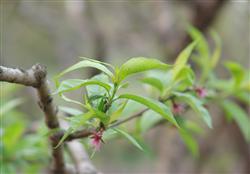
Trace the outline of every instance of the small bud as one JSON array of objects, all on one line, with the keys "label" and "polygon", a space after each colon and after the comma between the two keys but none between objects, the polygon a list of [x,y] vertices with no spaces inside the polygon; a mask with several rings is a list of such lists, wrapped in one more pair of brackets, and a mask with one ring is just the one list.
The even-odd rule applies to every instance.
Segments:
[{"label": "small bud", "polygon": [[97,151],[99,151],[101,146],[101,142],[103,142],[102,138],[103,134],[103,129],[102,129],[98,131],[93,133],[90,138],[92,139],[91,142],[91,146]]},{"label": "small bud", "polygon": [[174,103],[173,102],[172,111],[175,115],[179,115],[179,114],[183,113],[184,109],[184,106],[180,104]]},{"label": "small bud", "polygon": [[202,98],[206,97],[207,95],[207,90],[203,87],[197,87],[195,88],[194,89],[194,90],[199,97]]}]

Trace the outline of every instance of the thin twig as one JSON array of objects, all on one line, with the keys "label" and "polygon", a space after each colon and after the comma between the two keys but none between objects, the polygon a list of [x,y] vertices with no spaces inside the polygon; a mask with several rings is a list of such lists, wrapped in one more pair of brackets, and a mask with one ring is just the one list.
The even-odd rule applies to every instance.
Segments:
[{"label": "thin twig", "polygon": [[146,109],[145,109],[139,112],[132,115],[131,116],[119,121],[118,121],[115,123],[109,126],[108,128],[113,128],[118,126],[133,119],[137,118],[143,115],[143,113],[149,110],[148,108]]},{"label": "thin twig", "polygon": [[[77,139],[86,138],[93,134],[94,131],[95,133],[95,129],[81,129],[83,130],[79,130],[72,133],[68,135],[68,136],[64,141],[64,142],[71,141]],[[142,116],[143,113],[149,110],[150,109],[145,109],[128,117],[122,120],[118,121],[107,128],[107,129],[116,127],[124,123],[134,119],[138,117]],[[56,139],[59,140],[64,136],[65,132],[64,131],[60,131],[56,133],[52,136]]]}]

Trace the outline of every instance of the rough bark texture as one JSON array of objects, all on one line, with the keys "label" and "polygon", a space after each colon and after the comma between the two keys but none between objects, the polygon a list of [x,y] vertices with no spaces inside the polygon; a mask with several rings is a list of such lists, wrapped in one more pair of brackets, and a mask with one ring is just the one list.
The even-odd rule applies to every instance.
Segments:
[{"label": "rough bark texture", "polygon": [[[59,128],[59,122],[56,115],[57,114],[56,107],[54,106],[52,98],[51,98],[49,89],[46,78],[46,67],[39,64],[35,64],[31,69],[27,70],[8,68],[1,66],[0,67],[0,81],[3,81],[13,83],[21,84],[23,85],[35,87],[37,89],[37,93],[39,98],[39,105],[43,112],[45,116],[45,121],[48,128],[51,129]],[[55,139],[51,138],[50,139],[53,160],[52,167],[52,173],[61,174],[65,173],[65,169],[63,153],[63,147],[61,146],[55,149],[54,147],[57,145],[58,141],[55,141]]]}]

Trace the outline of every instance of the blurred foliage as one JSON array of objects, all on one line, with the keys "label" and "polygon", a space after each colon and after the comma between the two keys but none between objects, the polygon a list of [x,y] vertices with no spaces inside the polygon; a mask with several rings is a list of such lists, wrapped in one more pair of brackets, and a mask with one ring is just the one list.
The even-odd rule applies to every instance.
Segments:
[{"label": "blurred foliage", "polygon": [[47,138],[44,134],[47,128],[41,126],[39,121],[37,126],[35,123],[30,121],[28,117],[26,117],[24,113],[19,110],[19,106],[25,104],[25,100],[21,98],[13,98],[14,94],[20,89],[15,85],[1,82],[1,100],[0,111],[1,125],[0,130],[1,142],[0,146],[1,150],[1,155],[0,159],[1,167],[1,171],[6,174],[21,173],[36,173],[40,172],[45,169],[49,162],[48,154],[49,155],[47,142]]}]

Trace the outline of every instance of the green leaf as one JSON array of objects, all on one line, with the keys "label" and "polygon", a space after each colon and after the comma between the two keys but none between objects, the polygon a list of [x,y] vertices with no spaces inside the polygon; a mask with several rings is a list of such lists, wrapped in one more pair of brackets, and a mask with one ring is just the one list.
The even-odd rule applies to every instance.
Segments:
[{"label": "green leaf", "polygon": [[118,97],[120,98],[124,98],[136,101],[137,102],[146,106],[152,110],[158,113],[162,116],[167,120],[172,123],[178,128],[179,128],[179,125],[177,123],[170,110],[167,106],[159,102],[158,101],[143,97],[131,94],[123,94]]},{"label": "green leaf", "polygon": [[84,86],[91,85],[97,85],[103,87],[108,93],[111,88],[112,87],[108,84],[104,83],[100,81],[94,80],[89,80],[73,79],[67,79],[69,80],[65,80],[61,82],[58,88],[55,93],[52,94],[56,94],[70,91],[78,89]]},{"label": "green leaf", "polygon": [[130,59],[121,66],[118,72],[118,82],[120,82],[129,76],[133,74],[138,73],[149,70],[156,69],[168,70],[171,66],[164,63],[156,59],[153,59],[141,57],[136,57],[138,58],[132,58]]},{"label": "green leaf", "polygon": [[67,102],[73,103],[81,106],[81,107],[86,108],[86,106],[82,103],[78,101],[71,99],[62,94],[61,93],[61,98]]},{"label": "green leaf", "polygon": [[229,61],[225,63],[225,65],[229,70],[231,72],[234,83],[234,87],[236,87],[240,86],[240,85],[242,82],[244,78],[245,74],[243,67],[239,64],[231,61]]},{"label": "green leaf", "polygon": [[197,47],[196,47],[198,51],[199,55],[200,53],[200,58],[205,59],[204,63],[205,62],[207,62],[209,57],[211,56],[209,54],[210,50],[209,52],[209,47],[205,37],[203,36],[202,32],[199,31],[199,30],[192,26],[189,26],[188,28],[188,32],[191,37],[194,41],[197,40],[198,42]]},{"label": "green leaf", "polygon": [[77,130],[77,129],[85,124],[87,120],[88,120],[93,117],[93,113],[92,112],[88,112],[83,114],[82,114],[71,117],[70,118],[70,126],[64,134],[62,138],[61,138],[59,142],[56,146],[57,147],[53,147],[55,148],[59,147],[70,134]]},{"label": "green leaf", "polygon": [[194,83],[195,79],[195,75],[193,71],[189,66],[185,66],[180,72],[176,78],[176,81],[177,85],[176,85],[180,91],[184,90],[188,87],[192,86]]},{"label": "green leaf", "polygon": [[194,157],[198,157],[199,155],[199,147],[197,142],[193,137],[188,131],[184,129],[180,129],[179,132],[185,144],[191,153]]},{"label": "green leaf", "polygon": [[90,104],[92,102],[99,99],[104,99],[102,100],[107,99],[107,96],[103,95],[93,95],[89,97],[88,100]]},{"label": "green leaf", "polygon": [[67,73],[68,73],[75,70],[82,68],[90,67],[95,68],[103,72],[109,76],[110,77],[114,76],[113,75],[113,73],[105,66],[99,63],[87,60],[82,60],[84,61],[81,61],[68,68],[55,77],[56,84],[57,86],[59,82],[59,78],[66,74]]},{"label": "green leaf", "polygon": [[178,56],[174,65],[172,72],[172,79],[175,80],[176,80],[176,79],[183,68],[186,66],[188,59],[190,56],[193,50],[196,45],[197,42],[196,41],[192,43],[185,48]]},{"label": "green leaf", "polygon": [[219,33],[214,32],[216,31],[211,31],[211,35],[215,43],[215,49],[211,57],[211,68],[214,68],[217,64],[219,60],[219,59],[221,56],[221,40],[218,34]]},{"label": "green leaf", "polygon": [[112,130],[114,130],[125,137],[134,145],[139,149],[142,151],[144,151],[142,147],[137,141],[137,140],[126,132],[120,129],[115,128]]},{"label": "green leaf", "polygon": [[250,105],[250,93],[242,91],[238,91],[235,95],[239,100],[249,105]]},{"label": "green leaf", "polygon": [[203,106],[201,101],[190,94],[184,93],[174,92],[173,94],[188,104],[192,109],[200,114],[205,122],[208,126],[210,128],[212,128],[212,122],[211,117],[209,113]]},{"label": "green leaf", "polygon": [[96,114],[94,116],[99,119],[106,125],[108,124],[110,117],[103,112],[93,108],[91,110]]},{"label": "green leaf", "polygon": [[119,107],[121,108],[119,108],[114,112],[111,114],[110,119],[110,123],[111,123],[116,120],[120,117],[128,102],[126,99],[125,103],[124,101],[121,106]]},{"label": "green leaf", "polygon": [[12,152],[10,151],[15,151],[15,147],[20,140],[22,135],[23,134],[25,130],[25,126],[24,122],[20,121],[17,122],[12,124],[8,126],[8,127],[3,130],[3,139],[4,147],[5,147],[7,151]]},{"label": "green leaf", "polygon": [[16,99],[11,100],[6,103],[2,106],[0,107],[1,113],[0,117],[1,116],[5,114],[19,105],[24,102],[24,100],[20,98],[16,98]]},{"label": "green leaf", "polygon": [[59,106],[59,110],[63,112],[72,116],[73,115],[78,115],[83,114],[83,112],[77,109],[69,107],[63,106]]},{"label": "green leaf", "polygon": [[194,122],[189,120],[185,120],[185,128],[191,132],[194,133],[199,134],[203,134],[204,132],[203,128],[198,125],[198,124]]},{"label": "green leaf", "polygon": [[108,63],[102,62],[98,60],[93,59],[85,57],[79,57],[82,59],[90,61],[96,63],[102,64],[106,66],[108,66],[114,70],[115,69],[113,65],[112,67],[112,65]]},{"label": "green leaf", "polygon": [[250,120],[247,114],[243,109],[233,102],[228,100],[225,100],[222,104],[222,106],[226,113],[227,114],[235,120],[242,132],[247,142],[250,142]]},{"label": "green leaf", "polygon": [[177,117],[176,119],[179,125],[181,125],[182,128],[179,131],[180,135],[188,149],[194,157],[198,157],[199,155],[199,150],[197,141],[195,140],[190,132],[190,131],[187,126],[187,120],[184,119],[180,117]]},{"label": "green leaf", "polygon": [[157,89],[161,92],[164,90],[164,87],[160,80],[156,78],[152,77],[146,77],[141,80],[141,81],[146,84],[151,85],[151,86],[156,88]]}]

